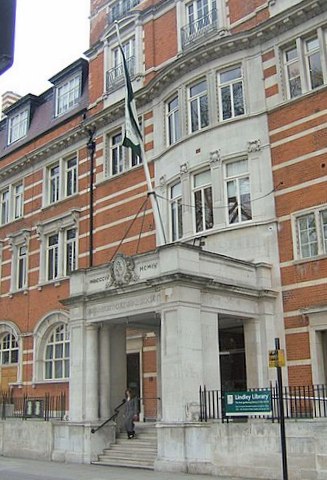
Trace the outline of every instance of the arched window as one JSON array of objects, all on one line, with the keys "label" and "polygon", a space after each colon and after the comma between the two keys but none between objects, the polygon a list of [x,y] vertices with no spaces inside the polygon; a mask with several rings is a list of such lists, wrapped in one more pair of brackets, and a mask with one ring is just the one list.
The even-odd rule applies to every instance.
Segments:
[{"label": "arched window", "polygon": [[15,337],[12,333],[7,333],[1,338],[0,343],[0,361],[1,365],[5,365],[14,364],[18,363],[18,354],[19,350],[18,343]]},{"label": "arched window", "polygon": [[45,379],[64,379],[69,377],[69,367],[70,345],[70,340],[67,325],[63,324],[59,324],[50,332],[45,349]]}]

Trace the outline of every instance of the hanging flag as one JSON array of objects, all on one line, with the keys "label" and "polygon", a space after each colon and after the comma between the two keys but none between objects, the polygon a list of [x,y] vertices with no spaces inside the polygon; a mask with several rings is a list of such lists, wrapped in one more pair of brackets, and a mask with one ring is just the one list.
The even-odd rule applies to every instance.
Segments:
[{"label": "hanging flag", "polygon": [[121,52],[123,63],[124,73],[126,86],[125,109],[125,134],[124,139],[122,144],[127,147],[131,148],[134,153],[140,157],[142,156],[141,144],[143,140],[142,136],[138,122],[135,102],[134,95],[130,78],[126,60],[124,52],[119,38],[119,47]]}]

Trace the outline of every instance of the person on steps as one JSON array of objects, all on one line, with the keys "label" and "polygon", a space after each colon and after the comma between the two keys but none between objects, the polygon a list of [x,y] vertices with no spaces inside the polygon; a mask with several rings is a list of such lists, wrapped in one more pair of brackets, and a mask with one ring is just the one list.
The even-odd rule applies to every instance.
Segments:
[{"label": "person on steps", "polygon": [[138,400],[134,395],[132,390],[128,388],[125,392],[126,401],[125,404],[125,427],[127,434],[128,439],[131,439],[135,437],[135,428],[134,421],[138,419]]}]

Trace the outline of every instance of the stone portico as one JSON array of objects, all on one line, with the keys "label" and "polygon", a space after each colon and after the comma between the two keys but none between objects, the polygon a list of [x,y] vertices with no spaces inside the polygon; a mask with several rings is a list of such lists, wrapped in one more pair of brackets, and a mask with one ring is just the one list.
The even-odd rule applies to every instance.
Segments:
[{"label": "stone portico", "polygon": [[268,381],[267,353],[281,326],[275,314],[276,293],[271,286],[271,267],[266,264],[245,262],[183,244],[174,244],[159,247],[156,251],[131,258],[119,255],[108,265],[75,272],[71,279],[70,297],[65,303],[70,309],[71,344],[70,422],[97,422],[110,416],[115,406],[121,402],[126,386],[126,327],[154,330],[159,334],[158,365],[158,385],[161,409],[158,420],[163,424],[196,420],[199,385],[206,385],[208,389],[221,389],[221,377],[219,353],[219,322],[243,321],[246,364],[246,379],[248,388],[266,386]]}]

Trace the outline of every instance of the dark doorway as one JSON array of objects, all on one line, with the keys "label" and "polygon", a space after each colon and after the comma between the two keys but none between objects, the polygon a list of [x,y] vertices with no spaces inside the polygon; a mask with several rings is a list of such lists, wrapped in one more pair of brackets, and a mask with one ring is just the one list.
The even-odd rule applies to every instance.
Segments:
[{"label": "dark doorway", "polygon": [[236,319],[224,319],[219,322],[219,340],[220,362],[221,384],[221,389],[225,391],[247,390],[246,367],[245,349],[244,338],[244,332],[243,321]]},{"label": "dark doorway", "polygon": [[127,353],[127,386],[132,389],[135,395],[139,398],[140,396],[140,353],[139,352],[135,353]]}]

